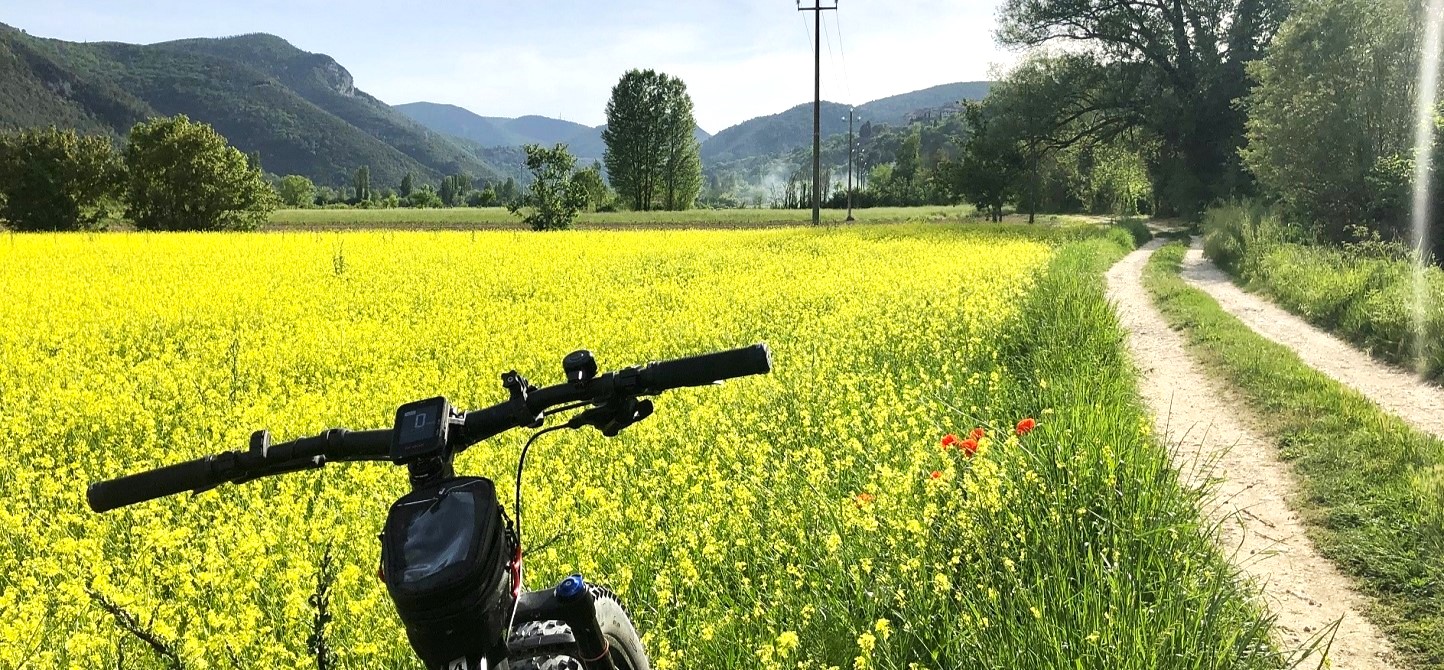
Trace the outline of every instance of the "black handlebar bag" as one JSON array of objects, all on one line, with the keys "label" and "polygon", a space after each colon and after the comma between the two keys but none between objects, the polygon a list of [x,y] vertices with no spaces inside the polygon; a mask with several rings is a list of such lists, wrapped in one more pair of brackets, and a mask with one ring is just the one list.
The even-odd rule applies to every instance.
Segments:
[{"label": "black handlebar bag", "polygon": [[486,657],[492,668],[504,658],[506,630],[514,602],[505,519],[499,505],[493,482],[485,478],[457,477],[408,494],[392,505],[382,535],[382,568],[387,589],[406,628],[411,645],[428,667],[443,667],[465,657],[469,664]]}]

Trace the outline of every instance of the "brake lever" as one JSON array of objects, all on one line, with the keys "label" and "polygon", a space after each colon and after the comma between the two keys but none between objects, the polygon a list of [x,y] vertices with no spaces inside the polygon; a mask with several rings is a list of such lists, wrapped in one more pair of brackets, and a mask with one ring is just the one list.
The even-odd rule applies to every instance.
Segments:
[{"label": "brake lever", "polygon": [[614,437],[623,430],[649,417],[654,411],[654,403],[649,399],[640,399],[635,396],[627,396],[584,411],[567,421],[566,428],[577,429],[586,426],[596,427],[605,437]]}]

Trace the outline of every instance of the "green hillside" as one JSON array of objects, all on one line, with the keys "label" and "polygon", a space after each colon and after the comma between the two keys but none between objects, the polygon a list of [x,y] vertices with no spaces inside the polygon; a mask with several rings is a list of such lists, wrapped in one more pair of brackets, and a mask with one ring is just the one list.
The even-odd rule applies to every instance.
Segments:
[{"label": "green hillside", "polygon": [[[516,147],[532,143],[546,145],[561,143],[568,145],[570,151],[583,162],[599,160],[606,149],[601,137],[606,125],[591,127],[577,123],[543,116],[531,115],[514,118],[500,117],[485,117],[458,106],[424,101],[398,105],[393,108],[416,122],[438,133],[465,140],[465,144],[475,150],[480,147],[489,148]],[[478,153],[499,171],[509,171],[513,166],[501,165],[485,153]],[[698,126],[693,132],[699,143],[705,142],[712,136]]]},{"label": "green hillside", "polygon": [[[752,119],[719,132],[702,145],[702,158],[710,164],[784,153],[811,144],[813,105],[805,102],[781,113]],[[904,125],[914,113],[954,105],[963,100],[979,100],[986,96],[990,86],[990,82],[962,82],[938,86],[868,102],[855,109],[857,122],[870,121],[874,124]],[[821,132],[824,138],[847,132],[849,106],[823,100],[821,112]]]},{"label": "green hillside", "polygon": [[467,140],[481,147],[521,146],[529,140],[506,129],[503,124],[512,119],[503,119],[483,117],[459,106],[426,102],[416,102],[394,106],[397,111],[431,130]]},{"label": "green hillside", "polygon": [[133,124],[150,116],[183,114],[212,125],[242,151],[258,153],[267,172],[305,175],[323,184],[346,184],[358,166],[368,165],[375,185],[398,183],[407,172],[431,181],[456,171],[493,179],[497,172],[470,150],[415,123],[354,87],[349,72],[327,56],[304,52],[269,34],[146,45],[111,43],[80,44],[33,37],[3,25],[0,29],[0,127],[18,128],[53,124],[122,138]]}]

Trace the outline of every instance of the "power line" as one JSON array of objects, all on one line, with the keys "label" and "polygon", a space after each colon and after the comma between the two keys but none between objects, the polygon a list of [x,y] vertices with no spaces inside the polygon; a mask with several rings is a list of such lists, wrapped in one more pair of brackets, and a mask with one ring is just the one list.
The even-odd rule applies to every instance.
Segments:
[{"label": "power line", "polygon": [[823,21],[823,37],[828,48],[829,58],[829,64],[831,68],[831,78],[836,78],[837,65],[836,58],[833,51],[831,36],[831,26]]},{"label": "power line", "polygon": [[856,100],[850,86],[850,80],[842,37],[842,33],[840,23],[840,13],[834,13],[833,16],[838,36],[838,49],[842,64],[844,87],[847,92],[848,99],[851,106]]},{"label": "power line", "polygon": [[[806,41],[809,48],[815,50],[819,49],[820,47],[815,38],[812,31],[809,27],[805,15],[799,13],[799,17],[804,31]],[[806,8],[802,8],[802,11],[806,11]],[[820,35],[816,38],[820,39]],[[823,88],[826,89],[825,85]]]},{"label": "power line", "polygon": [[813,0],[813,6],[805,7],[801,6],[801,0],[797,0],[798,12],[809,11],[814,13],[814,83],[813,128],[813,177],[812,200],[812,224],[820,225],[821,185],[820,155],[821,147],[821,105],[821,68],[820,47],[822,27],[821,15],[823,11],[837,11],[837,0],[830,6],[822,6],[822,0]]}]

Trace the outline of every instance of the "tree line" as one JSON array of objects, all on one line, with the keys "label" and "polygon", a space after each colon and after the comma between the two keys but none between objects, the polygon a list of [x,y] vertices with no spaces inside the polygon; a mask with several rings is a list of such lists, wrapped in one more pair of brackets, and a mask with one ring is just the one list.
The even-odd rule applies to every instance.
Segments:
[{"label": "tree line", "polygon": [[277,203],[275,192],[266,184],[257,165],[208,126],[180,116],[153,119],[135,125],[119,154],[109,139],[49,127],[0,136],[0,215],[13,229],[30,231],[101,230],[111,218],[121,213],[140,230],[250,230],[261,226]]},{"label": "tree line", "polygon": [[[1415,108],[1427,7],[1422,0],[1183,0],[1165,3],[1129,0],[1086,4],[1069,0],[1005,0],[998,37],[1006,45],[1025,48],[1068,47],[1028,57],[981,102],[966,106],[968,140],[957,169],[968,199],[993,212],[1007,202],[1031,208],[1055,199],[1060,165],[1088,166],[1102,192],[1142,198],[1141,207],[1159,214],[1198,218],[1206,208],[1235,200],[1257,200],[1277,208],[1301,235],[1329,243],[1410,240],[1411,195],[1416,186],[1429,185],[1433,211],[1444,207],[1444,179],[1437,168],[1444,159],[1439,127],[1444,125],[1444,107],[1428,102],[1436,139],[1429,146],[1415,147]],[[1444,235],[1431,241],[1435,256],[1444,255]],[[1428,157],[1433,169],[1416,172],[1418,160]],[[1143,178],[1148,189],[1118,188]]]},{"label": "tree line", "polygon": [[248,230],[261,226],[275,207],[507,207],[536,229],[569,228],[579,211],[687,209],[695,205],[701,186],[700,149],[694,135],[693,103],[682,80],[653,70],[631,70],[616,84],[606,108],[605,159],[579,169],[564,145],[523,147],[532,182],[524,187],[512,178],[490,184],[460,173],[445,176],[438,185],[421,184],[409,173],[397,185],[373,188],[368,165],[357,168],[348,187],[319,186],[302,174],[265,178],[259,156],[243,154],[208,125],[181,117],[153,119],[134,126],[120,155],[107,138],[56,129],[27,130],[0,136],[0,218],[16,231],[99,230],[121,214],[141,230]]}]

